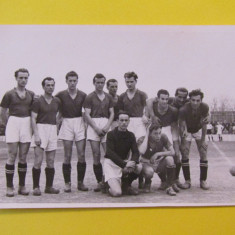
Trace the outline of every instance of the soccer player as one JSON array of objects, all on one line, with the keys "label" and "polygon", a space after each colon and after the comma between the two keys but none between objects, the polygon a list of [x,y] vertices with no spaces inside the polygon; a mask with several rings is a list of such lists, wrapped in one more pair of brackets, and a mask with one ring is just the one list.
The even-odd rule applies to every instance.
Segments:
[{"label": "soccer player", "polygon": [[55,172],[54,163],[55,155],[57,147],[57,114],[59,110],[61,102],[60,102],[59,98],[52,96],[55,87],[55,83],[54,79],[50,77],[46,77],[42,82],[42,86],[45,93],[35,100],[32,105],[32,111],[31,116],[33,132],[33,137],[31,146],[34,147],[35,158],[34,159],[34,165],[32,170],[33,184],[33,196],[40,196],[41,192],[39,183],[40,179],[41,167],[43,159],[44,151],[46,156],[46,166],[45,170],[46,178],[46,182],[45,193],[52,194],[58,194],[59,190],[53,187],[53,183]]},{"label": "soccer player", "polygon": [[209,141],[212,140],[213,141],[212,129],[213,127],[211,123],[208,123],[207,126],[207,133]]},{"label": "soccer player", "polygon": [[118,83],[116,79],[109,79],[106,83],[107,89],[109,92],[109,93],[113,99],[114,109],[114,119],[111,125],[111,129],[113,129],[118,126],[117,120],[118,118],[118,102],[119,96],[117,94],[118,87]]},{"label": "soccer player", "polygon": [[143,142],[139,147],[139,150],[141,154],[141,158],[140,161],[143,165],[141,174],[144,176],[145,180],[144,191],[146,192],[150,192],[151,180],[155,172],[166,177],[166,193],[171,196],[175,196],[176,192],[174,191],[173,187],[175,176],[175,165],[173,156],[176,154],[173,147],[166,134],[163,134],[161,125],[153,123],[147,130],[147,133]]},{"label": "soccer player", "polygon": [[103,185],[102,180],[103,176],[103,172],[102,165],[100,161],[101,156],[100,143],[105,151],[106,151],[106,135],[109,130],[114,117],[113,103],[112,98],[110,95],[103,91],[106,79],[103,74],[97,73],[93,79],[93,83],[95,87],[95,91],[88,95],[85,100],[84,104],[85,112],[85,117],[88,124],[87,131],[87,138],[90,142],[93,155],[93,168],[96,179],[98,184],[94,191],[97,192],[101,191]]},{"label": "soccer player", "polygon": [[71,162],[73,142],[75,142],[76,147],[77,151],[78,160],[77,165],[77,186],[78,190],[84,191],[88,191],[88,189],[83,183],[84,178],[86,170],[85,151],[85,147],[86,143],[85,138],[85,124],[82,115],[82,110],[86,95],[85,93],[77,89],[78,78],[78,74],[73,71],[66,74],[66,82],[69,88],[60,92],[55,96],[61,100],[61,115],[63,119],[59,134],[59,139],[63,140],[64,150],[64,160],[62,168],[65,184],[64,192],[71,192]]},{"label": "soccer player", "polygon": [[[178,111],[186,102],[190,101],[187,99],[188,95],[188,91],[187,89],[183,87],[180,87],[176,89],[175,93],[175,97],[169,97],[168,101],[168,105],[170,105],[177,109]],[[176,169],[175,174],[176,172],[176,179],[175,183],[180,189],[182,185],[179,180],[179,177],[181,166],[180,152],[179,145],[180,137],[179,132],[178,132],[175,143],[173,141],[173,145],[175,149],[176,155],[174,159],[175,159]],[[161,122],[161,121],[157,114],[156,116],[153,110],[153,103],[158,101],[158,97],[154,98],[152,98],[147,101],[147,105],[149,114],[153,123],[157,123]],[[172,137],[168,136],[170,139],[171,141],[171,138]],[[176,131],[178,131],[177,128]],[[179,140],[179,141],[177,140],[178,138]],[[176,188],[175,189],[178,191]]]},{"label": "soccer player", "polygon": [[222,132],[223,134],[224,126],[222,125],[218,122],[217,126],[216,124],[217,133],[219,141],[223,141]]},{"label": "soccer player", "polygon": [[182,185],[185,190],[191,187],[190,169],[189,162],[189,157],[190,149],[192,138],[194,138],[196,142],[200,157],[200,187],[205,190],[210,189],[206,181],[207,177],[208,164],[207,157],[207,144],[205,139],[207,130],[207,125],[205,121],[208,117],[209,113],[209,108],[207,104],[202,102],[204,95],[199,89],[197,90],[192,90],[189,94],[190,102],[185,104],[179,111],[179,120],[181,136],[182,160],[182,164],[183,174],[186,182]]},{"label": "soccer player", "polygon": [[30,117],[31,113],[30,108],[33,101],[34,96],[33,92],[26,89],[27,81],[28,83],[29,73],[27,69],[21,68],[15,72],[15,77],[17,84],[16,88],[9,91],[5,94],[1,102],[0,119],[1,126],[6,126],[6,130],[5,133],[6,137],[6,141],[8,148],[8,158],[5,166],[7,187],[6,196],[10,197],[14,197],[14,192],[13,181],[15,166],[15,160],[19,152],[18,171],[19,179],[19,183],[18,194],[24,195],[28,195],[29,193],[25,186],[25,180],[27,169],[27,164],[26,160],[28,152],[30,145],[32,135],[32,131]]},{"label": "soccer player", "polygon": [[[118,114],[118,127],[111,131],[107,135],[107,146],[104,163],[104,170],[105,182],[107,182],[109,186],[109,192],[113,197],[117,197],[123,194],[133,195],[137,195],[139,192],[131,187],[131,183],[137,178],[140,173],[142,169],[142,165],[138,164],[139,160],[139,153],[135,137],[133,133],[128,131],[127,128],[130,121],[130,118],[128,113],[124,111],[120,111]],[[132,154],[130,161],[128,159],[128,154],[130,150]]]},{"label": "soccer player", "polygon": [[[169,97],[169,93],[167,90],[161,89],[160,89],[157,94],[157,99],[152,102],[152,106],[148,106],[147,112],[146,113],[147,117],[155,118],[154,117],[149,115],[149,113],[153,113],[155,117],[159,120],[159,124],[162,125],[162,133],[164,133],[168,138],[171,143],[174,147],[175,151],[175,157],[174,155],[176,166],[177,164],[176,177],[176,181],[174,185],[173,183],[173,189],[177,192],[179,192],[179,188],[178,188],[176,183],[180,184],[179,183],[179,178],[178,180],[180,168],[180,156],[179,147],[178,114],[178,109],[168,104]],[[165,176],[164,174],[159,173],[159,176],[162,182],[160,188],[158,188],[164,190],[167,185],[166,181]]]},{"label": "soccer player", "polygon": [[122,93],[119,98],[118,104],[119,110],[122,110],[128,112],[130,116],[130,122],[128,128],[129,131],[133,132],[136,138],[137,142],[140,138],[145,136],[146,132],[146,128],[143,119],[144,114],[146,105],[147,94],[140,90],[136,88],[138,77],[134,72],[128,72],[124,74],[125,81],[127,88],[128,88],[126,92]]}]

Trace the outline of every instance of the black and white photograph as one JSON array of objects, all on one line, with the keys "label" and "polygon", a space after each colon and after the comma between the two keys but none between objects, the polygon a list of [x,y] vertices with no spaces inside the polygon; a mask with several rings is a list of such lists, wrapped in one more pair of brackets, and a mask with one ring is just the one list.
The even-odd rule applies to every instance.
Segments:
[{"label": "black and white photograph", "polygon": [[235,26],[153,26],[56,25],[0,25],[0,61],[0,208],[42,208],[153,207],[218,206],[235,205],[235,95],[233,84],[235,76]]}]

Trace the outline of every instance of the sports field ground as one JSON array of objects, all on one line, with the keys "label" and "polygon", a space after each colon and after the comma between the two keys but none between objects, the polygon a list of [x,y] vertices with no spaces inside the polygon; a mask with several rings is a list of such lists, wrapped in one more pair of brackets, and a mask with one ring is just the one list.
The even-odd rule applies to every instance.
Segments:
[{"label": "sports field ground", "polygon": [[[137,196],[123,196],[119,198],[113,198],[105,194],[93,192],[93,189],[96,185],[95,177],[93,172],[91,151],[89,142],[87,143],[86,152],[87,170],[84,183],[89,187],[89,192],[83,192],[76,190],[76,159],[75,150],[72,162],[72,193],[64,193],[63,190],[64,183],[62,173],[63,150],[62,143],[59,141],[59,147],[57,151],[55,165],[56,174],[55,175],[54,186],[60,188],[61,192],[57,195],[42,194],[42,196],[36,197],[32,195],[32,181],[33,149],[30,149],[28,157],[28,172],[26,178],[26,185],[31,191],[29,196],[22,196],[17,194],[12,199],[5,196],[6,185],[5,178],[5,164],[7,157],[7,150],[5,142],[0,142],[0,203],[5,207],[10,204],[6,203],[28,203],[28,208],[31,203],[39,203],[42,208],[44,203],[56,203],[56,206],[60,206],[60,203],[69,203],[70,207],[72,203],[79,203],[79,205],[89,206],[89,203],[95,203],[96,206],[102,206],[106,203],[112,203],[113,206],[118,206],[117,203],[144,203],[147,207],[148,203],[156,203],[156,206],[165,205],[165,206],[170,205],[181,206],[184,204],[196,205],[208,203],[213,205],[220,204],[235,204],[235,178],[230,175],[229,170],[230,166],[235,164],[235,142],[209,142],[208,153],[209,165],[208,178],[208,182],[211,188],[206,191],[199,188],[199,158],[195,143],[192,143],[190,159],[192,186],[189,190],[182,190],[174,197],[169,196],[163,191],[156,190],[161,182],[155,173],[152,185],[152,189],[150,193],[141,193]],[[45,184],[45,175],[44,171],[45,165],[45,160],[42,167],[41,179],[40,183],[42,191],[43,191]],[[15,171],[14,183],[16,192],[17,192],[18,180],[18,175]],[[137,181],[135,181],[132,186],[137,188]],[[181,171],[180,178],[183,182],[183,176]]]}]

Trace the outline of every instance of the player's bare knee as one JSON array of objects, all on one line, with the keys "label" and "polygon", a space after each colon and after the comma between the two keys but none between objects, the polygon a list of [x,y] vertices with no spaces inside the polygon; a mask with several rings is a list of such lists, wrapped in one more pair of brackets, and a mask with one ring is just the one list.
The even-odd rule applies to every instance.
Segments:
[{"label": "player's bare knee", "polygon": [[64,162],[62,163],[66,164],[70,164],[71,162],[71,158],[69,157],[64,157]]},{"label": "player's bare knee", "polygon": [[110,188],[109,193],[110,191],[110,194],[114,197],[120,197],[122,195],[122,191],[120,189],[116,189]]},{"label": "player's bare knee", "polygon": [[153,168],[149,167],[147,168],[145,168],[144,171],[144,178],[151,179],[153,177],[154,173],[154,172]]},{"label": "player's bare knee", "polygon": [[79,154],[78,155],[78,161],[82,163],[86,162],[85,161],[85,153],[81,153]]},{"label": "player's bare knee", "polygon": [[168,156],[165,158],[166,164],[166,166],[169,167],[174,167],[175,165],[173,157]]}]

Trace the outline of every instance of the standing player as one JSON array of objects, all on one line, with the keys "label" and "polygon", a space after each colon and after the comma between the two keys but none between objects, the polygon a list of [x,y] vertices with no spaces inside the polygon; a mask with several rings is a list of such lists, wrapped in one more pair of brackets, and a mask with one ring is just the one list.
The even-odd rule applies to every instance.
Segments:
[{"label": "standing player", "polygon": [[219,141],[223,141],[222,132],[223,134],[224,126],[222,125],[218,122],[218,124],[216,126],[217,133]]},{"label": "standing player", "polygon": [[111,96],[103,91],[106,79],[103,74],[96,74],[93,79],[93,83],[95,87],[95,91],[87,96],[84,103],[85,113],[86,120],[88,124],[87,131],[87,140],[89,140],[91,145],[93,156],[93,169],[98,183],[94,191],[97,192],[101,191],[103,185],[102,181],[103,173],[102,165],[100,161],[101,156],[100,145],[101,144],[105,152],[106,150],[106,135],[109,130],[114,117],[113,102]]},{"label": "standing player", "polygon": [[[152,102],[150,106],[148,103],[148,108],[146,113],[147,117],[151,117],[152,119],[156,117],[159,121],[159,123],[162,127],[162,133],[163,133],[167,136],[169,140],[173,145],[175,150],[175,154],[174,159],[177,166],[176,175],[175,179],[179,185],[179,178],[178,180],[180,168],[180,156],[179,147],[178,114],[178,109],[168,104],[169,96],[169,92],[166,90],[160,89],[157,94],[157,99]],[[162,183],[159,189],[165,189],[166,184],[165,175],[160,173],[159,176],[162,182]],[[179,192],[179,189],[176,184],[173,184],[173,189],[177,192]],[[153,113],[154,117],[149,115],[148,113]]]},{"label": "standing player", "polygon": [[85,93],[77,89],[78,77],[77,73],[73,71],[66,74],[66,82],[69,88],[60,92],[55,96],[61,100],[61,114],[63,118],[62,125],[60,129],[59,135],[59,139],[63,139],[64,151],[64,161],[62,167],[63,174],[65,183],[65,192],[71,192],[71,162],[73,142],[75,141],[77,152],[78,159],[77,166],[77,186],[78,190],[84,191],[88,191],[88,189],[83,183],[84,178],[86,170],[85,153],[85,124],[82,115],[82,110],[86,95]]},{"label": "standing player", "polygon": [[107,89],[109,92],[109,93],[113,99],[114,109],[114,119],[111,126],[111,129],[113,129],[118,126],[117,120],[118,118],[118,110],[119,112],[118,106],[118,102],[119,96],[117,95],[118,83],[116,79],[110,79],[106,82],[107,88]]},{"label": "standing player", "polygon": [[208,123],[207,126],[207,133],[209,141],[212,140],[213,141],[212,129],[213,127],[211,123]]},{"label": "standing player", "polygon": [[13,197],[14,195],[13,179],[15,167],[15,161],[19,151],[18,173],[19,177],[19,186],[18,193],[22,195],[28,195],[29,191],[25,187],[25,180],[27,169],[27,164],[26,159],[27,155],[30,145],[32,135],[32,131],[30,117],[30,109],[34,96],[34,92],[30,91],[25,88],[28,81],[29,74],[28,70],[23,68],[15,71],[15,76],[17,84],[17,87],[7,92],[4,96],[1,102],[0,118],[0,122],[2,126],[6,126],[6,141],[8,148],[8,157],[7,162],[5,166],[6,173],[7,189],[6,196]]},{"label": "standing player", "polygon": [[155,172],[166,177],[166,193],[171,196],[177,195],[173,188],[174,181],[175,175],[175,165],[173,156],[175,155],[174,149],[167,136],[162,133],[162,127],[158,124],[153,123],[148,129],[145,137],[143,143],[139,146],[140,154],[141,152],[141,157],[140,161],[143,165],[141,174],[145,177],[145,183],[144,188],[145,192],[150,192],[151,180]]},{"label": "standing player", "polygon": [[40,196],[41,194],[39,183],[40,179],[41,167],[43,159],[44,151],[46,156],[46,163],[47,165],[45,169],[46,178],[46,182],[45,193],[52,194],[58,194],[60,190],[53,188],[53,182],[55,173],[54,164],[55,155],[57,147],[57,122],[56,118],[61,104],[59,98],[52,96],[55,87],[55,83],[54,79],[50,77],[46,77],[42,82],[42,86],[44,90],[44,94],[34,101],[32,108],[31,118],[32,120],[33,134],[32,147],[34,147],[34,151],[35,155],[34,164],[32,171],[33,181],[33,196]]},{"label": "standing player", "polygon": [[182,167],[185,180],[185,183],[182,185],[185,190],[191,187],[190,169],[189,162],[189,157],[190,149],[192,138],[194,138],[196,142],[200,157],[200,187],[205,190],[210,189],[206,182],[207,176],[208,165],[207,156],[207,145],[205,137],[206,137],[207,125],[205,121],[209,114],[209,108],[207,104],[202,102],[204,95],[198,88],[198,90],[194,90],[189,93],[190,102],[185,104],[181,109],[180,107],[179,116],[179,120],[181,136],[182,144],[181,142],[182,154]]},{"label": "standing player", "polygon": [[[109,187],[109,193],[115,197],[120,196],[123,194],[133,195],[137,195],[139,191],[137,191],[131,187],[132,181],[136,179],[140,173],[142,169],[141,164],[137,164],[139,161],[139,153],[135,137],[133,133],[128,131],[127,128],[130,120],[128,112],[120,111],[118,115],[118,127],[111,131],[107,135],[107,148],[105,156],[104,165],[104,169],[105,181],[108,182]],[[128,159],[128,154],[131,150],[132,154],[130,161]]]}]

